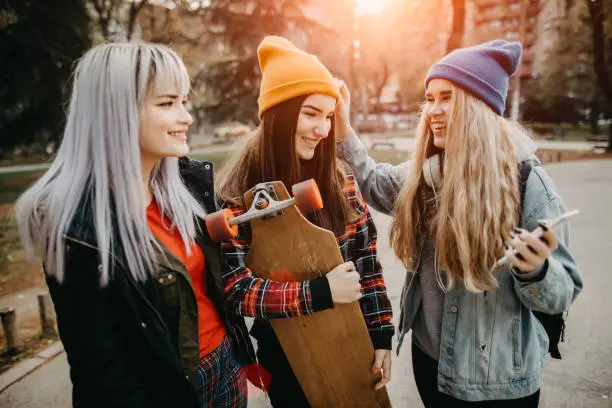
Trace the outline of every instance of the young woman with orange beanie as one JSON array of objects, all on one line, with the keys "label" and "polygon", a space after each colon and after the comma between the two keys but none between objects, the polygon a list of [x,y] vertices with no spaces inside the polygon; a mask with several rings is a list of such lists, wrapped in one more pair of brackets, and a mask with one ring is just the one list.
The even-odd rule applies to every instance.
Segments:
[{"label": "young woman with orange beanie", "polygon": [[[538,407],[540,389],[549,343],[547,333],[532,311],[553,315],[564,312],[582,289],[582,281],[575,261],[568,247],[569,232],[566,224],[552,230],[544,220],[556,218],[566,210],[552,182],[535,157],[533,143],[518,124],[511,123],[502,116],[510,78],[518,69],[522,48],[520,43],[495,40],[480,45],[456,50],[432,66],[425,81],[426,94],[417,131],[417,145],[411,162],[398,166],[374,162],[349,126],[349,92],[344,86],[338,111],[339,121],[338,134],[343,140],[337,151],[351,166],[368,202],[375,208],[393,215],[390,237],[392,248],[408,270],[401,300],[399,348],[405,335],[412,330],[412,364],[417,387],[425,407]],[[510,262],[500,266],[496,260],[505,255]],[[542,231],[542,238],[532,233],[537,227]]]},{"label": "young woman with orange beanie", "polygon": [[260,126],[244,148],[221,172],[219,194],[236,216],[246,211],[241,199],[244,192],[261,182],[280,180],[287,186],[312,178],[318,183],[325,204],[325,208],[306,217],[314,224],[334,232],[345,263],[326,273],[323,277],[307,281],[281,282],[256,278],[245,265],[244,260],[250,245],[249,224],[242,224],[237,238],[221,245],[225,264],[224,278],[226,298],[231,309],[241,315],[256,318],[250,334],[258,341],[258,360],[271,377],[269,396],[274,407],[309,407],[308,402],[267,319],[286,318],[311,314],[330,308],[337,304],[359,301],[375,352],[372,369],[383,372],[383,377],[377,388],[383,387],[390,379],[391,355],[391,341],[393,334],[392,313],[376,251],[376,230],[369,212],[350,174],[335,159],[334,115],[339,94],[338,84],[328,70],[313,56],[297,48],[288,40],[278,37],[266,37],[257,49],[262,76],[259,102]]}]

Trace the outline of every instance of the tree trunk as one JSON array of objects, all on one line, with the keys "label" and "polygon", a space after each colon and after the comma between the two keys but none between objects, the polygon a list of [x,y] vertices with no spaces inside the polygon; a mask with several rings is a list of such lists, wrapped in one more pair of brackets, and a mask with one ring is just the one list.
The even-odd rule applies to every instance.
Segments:
[{"label": "tree trunk", "polygon": [[[612,81],[606,65],[605,40],[604,23],[605,16],[603,0],[585,0],[589,11],[589,18],[592,30],[594,68],[596,75],[599,87],[606,100],[608,105],[612,105]],[[612,129],[610,129],[608,146],[606,151],[612,152]]]},{"label": "tree trunk", "polygon": [[452,26],[447,45],[446,49],[446,53],[449,53],[455,49],[459,48],[462,46],[465,27],[465,0],[451,0],[453,17],[452,18]]},{"label": "tree trunk", "polygon": [[375,92],[376,105],[375,107],[377,113],[381,111],[381,100],[383,91],[389,79],[390,74],[388,65],[386,61],[381,57],[382,67],[383,69],[382,76],[376,87]]},{"label": "tree trunk", "polygon": [[611,120],[608,126],[608,145],[606,149],[607,154],[608,153],[612,153],[612,122]]},{"label": "tree trunk", "polygon": [[599,134],[599,125],[598,121],[600,112],[599,105],[599,100],[598,95],[592,99],[590,109],[590,117],[589,117],[591,128],[591,132],[594,136]]},{"label": "tree trunk", "polygon": [[131,42],[136,26],[136,21],[139,13],[146,4],[147,6],[147,0],[142,0],[138,3],[131,3],[130,10],[128,16],[127,36],[127,40]]}]

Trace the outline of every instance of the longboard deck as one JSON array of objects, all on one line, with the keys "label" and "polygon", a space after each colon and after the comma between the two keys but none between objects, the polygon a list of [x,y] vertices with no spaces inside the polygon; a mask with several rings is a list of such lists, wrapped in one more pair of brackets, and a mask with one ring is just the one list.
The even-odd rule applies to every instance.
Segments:
[{"label": "longboard deck", "polygon": [[[372,388],[381,375],[371,373],[374,351],[358,302],[346,305],[337,305],[333,308],[307,316],[284,319],[271,319],[270,321],[296,376],[312,408],[369,407],[391,407],[386,388],[376,391]],[[332,232],[318,227],[306,220],[294,205],[283,210],[282,215],[267,219],[254,219],[250,221],[252,233],[251,247],[245,261],[255,276],[280,281],[300,281],[320,277],[344,261]],[[282,182],[273,182],[279,201],[291,198]],[[249,190],[244,197],[248,209],[253,199],[253,190]]]}]

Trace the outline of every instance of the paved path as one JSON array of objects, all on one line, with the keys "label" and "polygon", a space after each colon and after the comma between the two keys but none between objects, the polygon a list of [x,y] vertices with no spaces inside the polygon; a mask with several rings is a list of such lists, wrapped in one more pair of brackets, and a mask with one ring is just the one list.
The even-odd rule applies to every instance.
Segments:
[{"label": "paved path", "polygon": [[[570,310],[567,333],[567,343],[562,346],[563,360],[548,362],[542,393],[541,408],[612,408],[612,323],[612,297],[609,292],[612,287],[612,275],[609,271],[612,263],[612,218],[609,213],[612,208],[612,160],[594,160],[547,165],[546,169],[555,181],[569,208],[578,208],[583,212],[574,219],[571,245],[580,265],[584,277],[586,289]],[[64,353],[0,393],[0,406],[8,408],[26,407],[31,408],[47,407],[66,408],[70,406],[70,385]],[[399,357],[394,357],[392,381],[388,387],[394,407],[421,407],[412,376],[410,360],[410,342],[406,341]],[[397,320],[398,302],[404,276],[403,269],[390,250],[387,239],[390,218],[379,214],[373,214],[379,230],[380,259],[385,271],[385,278]],[[270,407],[263,395],[253,393],[248,408],[259,408]]]}]

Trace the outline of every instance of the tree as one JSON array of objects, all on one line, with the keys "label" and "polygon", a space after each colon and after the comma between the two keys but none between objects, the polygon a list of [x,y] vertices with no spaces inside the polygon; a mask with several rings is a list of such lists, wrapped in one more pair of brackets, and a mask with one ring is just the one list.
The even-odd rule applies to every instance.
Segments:
[{"label": "tree", "polygon": [[67,84],[74,63],[91,44],[90,33],[90,22],[83,0],[56,0],[52,2],[29,0],[11,0],[0,3],[0,73],[0,107],[0,149],[4,151],[19,145],[26,145],[36,142],[46,143],[59,140],[64,119],[64,105],[69,94]]},{"label": "tree", "polygon": [[206,108],[207,114],[214,122],[226,119],[232,119],[253,122],[257,122],[257,100],[259,89],[260,74],[256,51],[257,45],[267,35],[285,35],[298,32],[307,33],[324,28],[306,15],[303,7],[310,4],[311,0],[262,0],[255,2],[246,0],[242,1],[211,0],[203,15],[203,23],[207,30],[207,40],[215,44],[222,44],[224,51],[213,60],[202,63],[202,68],[195,77],[195,81],[204,83],[213,94]]},{"label": "tree", "polygon": [[466,0],[451,0],[452,10],[452,25],[446,47],[446,53],[449,53],[455,49],[460,48],[462,46],[465,28],[465,5]]},{"label": "tree", "polygon": [[[441,26],[439,21],[446,21],[450,19],[449,8],[445,6],[448,0],[428,0],[430,1],[410,2],[402,1],[397,7],[395,19],[392,23],[393,31],[397,40],[393,45],[393,52],[395,56],[392,71],[397,72],[399,76],[402,104],[408,111],[417,112],[424,99],[424,80],[430,67],[446,53],[449,27]],[[435,19],[430,18],[435,15]]]},{"label": "tree", "polygon": [[183,58],[191,75],[193,92],[192,104],[196,122],[194,128],[228,120],[256,123],[257,119],[257,103],[260,75],[256,51],[257,45],[266,35],[311,36],[323,27],[305,14],[304,7],[316,3],[312,0],[262,0],[257,2],[248,0],[213,0],[196,2],[183,0],[174,0],[169,8],[169,1],[161,6],[153,5],[160,2],[149,1],[140,11],[137,19],[144,40],[170,44]]},{"label": "tree", "polygon": [[355,84],[355,90],[356,100],[360,99],[368,105],[361,109],[370,112],[370,106],[373,113],[380,113],[382,109],[381,99],[385,88],[389,83],[393,73],[391,68],[396,58],[393,42],[393,34],[388,28],[390,16],[385,12],[378,14],[366,14],[357,16],[356,20],[358,29],[355,35],[359,45],[358,49],[359,59],[354,60],[352,84]]},{"label": "tree", "polygon": [[370,69],[366,78],[367,83],[368,95],[369,99],[374,99],[375,103],[374,112],[380,112],[381,108],[381,100],[384,89],[390,78],[390,69],[387,61],[383,55],[379,54],[379,57],[376,62],[375,69]]},{"label": "tree", "polygon": [[547,40],[551,45],[544,53],[543,63],[537,73],[537,77],[528,82],[525,89],[524,118],[530,121],[560,123],[575,123],[579,121],[589,120],[592,134],[598,134],[598,120],[611,106],[603,97],[594,68],[594,47],[587,5],[583,2],[574,2],[562,19],[556,19],[546,34]]},{"label": "tree", "polygon": [[[593,66],[600,89],[608,104],[612,107],[612,72],[608,71],[609,64],[612,60],[612,2],[609,0],[585,0],[588,9],[589,21],[591,29],[593,49]],[[612,122],[609,128],[609,134],[608,145],[606,151],[612,153]]]},{"label": "tree", "polygon": [[[129,1],[123,0],[87,0],[93,15],[97,30],[104,40],[111,40],[122,39],[131,40],[134,34],[138,15],[143,8],[148,4],[148,0],[133,0]],[[169,0],[167,5],[174,5],[174,1]]]}]

